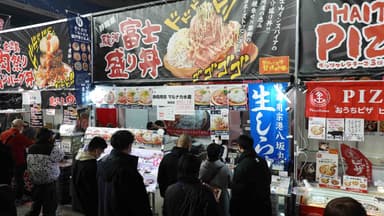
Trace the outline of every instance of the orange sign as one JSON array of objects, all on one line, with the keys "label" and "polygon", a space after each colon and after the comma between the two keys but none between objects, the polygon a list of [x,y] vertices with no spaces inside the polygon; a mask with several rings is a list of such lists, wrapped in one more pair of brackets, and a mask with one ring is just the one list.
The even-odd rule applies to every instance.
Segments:
[{"label": "orange sign", "polygon": [[262,74],[278,74],[289,73],[289,56],[281,56],[277,57],[261,57],[259,60],[259,73]]}]

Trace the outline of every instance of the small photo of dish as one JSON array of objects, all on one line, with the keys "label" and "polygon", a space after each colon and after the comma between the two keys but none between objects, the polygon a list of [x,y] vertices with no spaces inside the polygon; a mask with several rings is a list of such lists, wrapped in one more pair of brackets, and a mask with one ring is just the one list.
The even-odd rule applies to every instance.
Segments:
[{"label": "small photo of dish", "polygon": [[80,47],[78,42],[74,42],[72,45],[72,49],[75,51],[79,51]]},{"label": "small photo of dish", "polygon": [[195,90],[194,95],[195,104],[198,105],[209,105],[210,103],[210,96],[211,98],[210,91],[208,89],[204,88],[200,88],[200,89]]},{"label": "small photo of dish", "polygon": [[227,130],[229,129],[228,120],[223,117],[219,116],[215,116],[217,117],[214,117],[212,123],[211,122],[212,126],[212,128],[210,129],[215,130]]},{"label": "small photo of dish", "polygon": [[312,134],[316,135],[317,136],[323,134],[324,130],[324,127],[319,125],[316,125],[312,126],[310,130]]},{"label": "small photo of dish", "polygon": [[152,94],[150,90],[148,89],[144,89],[139,92],[139,98],[138,103],[142,105],[151,105],[152,101]]},{"label": "small photo of dish", "polygon": [[125,91],[120,91],[119,93],[118,91],[117,103],[120,104],[125,104],[127,103],[127,99]]},{"label": "small photo of dish", "polygon": [[73,59],[76,61],[80,61],[81,60],[81,56],[79,52],[74,52],[73,55]]},{"label": "small photo of dish", "polygon": [[86,52],[87,48],[86,45],[87,44],[81,43],[80,48],[81,46],[81,50],[82,52]]},{"label": "small photo of dish", "polygon": [[81,58],[83,62],[86,62],[87,60],[87,54],[86,53],[82,53]]},{"label": "small photo of dish", "polygon": [[80,62],[75,62],[74,66],[75,70],[79,71],[82,70],[82,63]]},{"label": "small photo of dish", "polygon": [[127,92],[127,104],[137,104],[138,102],[138,98],[139,100],[138,94],[135,89],[129,89]]},{"label": "small photo of dish", "polygon": [[211,100],[212,104],[220,106],[227,106],[228,104],[228,91],[224,89],[218,89],[213,92],[211,96]]},{"label": "small photo of dish", "polygon": [[105,96],[104,94],[104,101],[108,104],[114,104],[115,100],[115,95],[113,91],[109,91]]},{"label": "small photo of dish", "polygon": [[84,71],[88,71],[89,67],[88,69],[88,64],[86,63],[84,63],[82,64],[83,68]]},{"label": "small photo of dish", "polygon": [[232,88],[229,90],[228,97],[229,101],[229,105],[245,105],[247,102],[247,95],[246,90],[240,87],[235,87],[237,88]]}]

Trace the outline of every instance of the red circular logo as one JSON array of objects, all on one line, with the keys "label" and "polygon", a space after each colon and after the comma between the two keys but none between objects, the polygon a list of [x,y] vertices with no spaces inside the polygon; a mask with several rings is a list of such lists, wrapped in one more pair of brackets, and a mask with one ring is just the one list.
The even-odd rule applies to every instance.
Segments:
[{"label": "red circular logo", "polygon": [[311,105],[318,107],[324,107],[329,103],[330,99],[330,94],[328,90],[324,88],[314,88],[310,93],[310,101]]}]

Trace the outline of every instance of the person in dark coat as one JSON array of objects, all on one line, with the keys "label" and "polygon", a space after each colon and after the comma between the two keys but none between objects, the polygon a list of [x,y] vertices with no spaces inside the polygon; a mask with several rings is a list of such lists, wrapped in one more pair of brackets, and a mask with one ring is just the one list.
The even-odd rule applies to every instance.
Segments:
[{"label": "person in dark coat", "polygon": [[97,215],[98,207],[97,172],[97,160],[104,151],[107,146],[106,141],[102,138],[97,136],[92,138],[88,145],[86,146],[85,150],[79,150],[76,156],[72,166],[72,209],[83,213],[87,216],[93,216]]},{"label": "person in dark coat", "polygon": [[152,216],[149,200],[142,176],[140,174],[137,169],[138,161],[138,157],[130,155],[134,136],[129,130],[119,130],[112,135],[111,142],[113,149],[110,154],[104,157],[99,161],[97,169],[98,175],[99,208],[98,215],[101,216]]},{"label": "person in dark coat", "polygon": [[17,214],[15,203],[15,194],[11,187],[11,181],[13,174],[14,164],[15,164],[13,159],[12,154],[10,147],[1,143],[0,144],[0,171],[1,169],[0,176],[0,215],[14,216],[18,215]]},{"label": "person in dark coat", "polygon": [[176,145],[171,151],[171,152],[165,155],[160,163],[159,167],[157,180],[158,182],[160,193],[161,196],[164,197],[167,187],[177,181],[177,166],[179,158],[184,154],[190,151],[192,144],[192,140],[190,136],[186,134],[181,134],[178,140],[177,141]]},{"label": "person in dark coat", "polygon": [[230,205],[230,212],[231,216],[245,216],[249,215],[268,216],[272,216],[272,211],[270,195],[271,173],[266,161],[262,157],[258,156],[253,147],[253,139],[246,135],[240,135],[237,140],[241,154],[238,159],[233,178],[232,185]]},{"label": "person in dark coat", "polygon": [[207,160],[203,162],[200,168],[199,177],[202,181],[208,184],[213,187],[220,189],[220,196],[218,197],[220,210],[220,216],[229,216],[229,205],[230,195],[228,189],[230,187],[233,175],[231,170],[227,166],[224,162],[222,162],[220,157],[222,148],[219,144],[211,143],[207,148],[207,156],[208,156]]},{"label": "person in dark coat", "polygon": [[218,216],[219,212],[218,205],[214,197],[213,191],[203,184],[198,178],[201,161],[201,159],[190,153],[182,155],[178,163],[178,181],[167,188],[165,193],[163,209],[163,216]]}]

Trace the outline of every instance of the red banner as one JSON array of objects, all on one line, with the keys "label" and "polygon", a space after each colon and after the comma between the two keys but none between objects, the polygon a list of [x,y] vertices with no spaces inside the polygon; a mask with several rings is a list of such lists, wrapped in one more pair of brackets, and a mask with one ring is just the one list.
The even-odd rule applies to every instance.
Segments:
[{"label": "red banner", "polygon": [[362,118],[366,120],[384,120],[384,82],[380,81],[362,81],[360,82],[310,82],[306,83],[308,91],[306,98],[306,117],[316,117],[339,118]]},{"label": "red banner", "polygon": [[368,182],[372,182],[372,163],[357,149],[349,146],[345,144],[341,144],[341,153],[347,165],[347,169],[345,173],[348,175],[353,176],[362,176],[367,178]]}]

